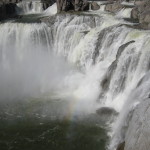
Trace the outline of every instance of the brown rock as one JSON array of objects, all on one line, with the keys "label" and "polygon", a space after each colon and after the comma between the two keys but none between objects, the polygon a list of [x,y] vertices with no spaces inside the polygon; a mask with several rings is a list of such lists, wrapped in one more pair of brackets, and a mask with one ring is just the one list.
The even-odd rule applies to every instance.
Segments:
[{"label": "brown rock", "polygon": [[117,2],[116,2],[112,4],[107,4],[105,8],[106,11],[115,12],[119,11],[123,6],[121,5],[119,1]]},{"label": "brown rock", "polygon": [[131,18],[134,19],[139,19],[139,15],[138,8],[136,7],[132,9],[131,14]]},{"label": "brown rock", "polygon": [[99,10],[100,8],[100,7],[96,2],[92,2],[91,5],[91,9],[94,10]]},{"label": "brown rock", "polygon": [[144,20],[145,21],[143,22],[150,23],[150,12],[147,12],[145,15]]},{"label": "brown rock", "polygon": [[135,1],[135,3],[134,4],[138,6],[145,5],[146,1]]},{"label": "brown rock", "polygon": [[110,11],[111,13],[112,9],[112,4],[107,4],[105,8],[106,11]]}]

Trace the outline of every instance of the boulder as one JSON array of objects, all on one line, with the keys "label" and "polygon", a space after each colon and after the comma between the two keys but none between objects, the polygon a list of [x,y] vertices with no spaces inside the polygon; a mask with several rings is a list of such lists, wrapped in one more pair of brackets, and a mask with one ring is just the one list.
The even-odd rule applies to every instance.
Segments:
[{"label": "boulder", "polygon": [[105,10],[111,12],[115,13],[116,12],[123,8],[123,7],[119,1],[116,2],[111,4],[106,4]]},{"label": "boulder", "polygon": [[118,114],[113,108],[107,107],[102,107],[97,110],[96,111],[97,114],[102,115],[117,115]]},{"label": "boulder", "polygon": [[131,14],[131,18],[134,19],[139,19],[139,12],[137,7],[136,7],[132,9]]},{"label": "boulder", "polygon": [[112,12],[116,12],[123,8],[123,7],[120,2],[117,2],[113,4],[112,7]]},{"label": "boulder", "polygon": [[116,117],[118,114],[113,108],[107,107],[102,107],[96,110],[96,114],[98,114],[100,116],[101,120],[104,124],[109,122],[109,123],[113,122]]},{"label": "boulder", "polygon": [[111,12],[112,10],[112,4],[107,4],[105,8],[105,10]]},{"label": "boulder", "polygon": [[96,2],[92,2],[91,5],[91,9],[94,10],[99,10],[100,8],[100,7]]}]

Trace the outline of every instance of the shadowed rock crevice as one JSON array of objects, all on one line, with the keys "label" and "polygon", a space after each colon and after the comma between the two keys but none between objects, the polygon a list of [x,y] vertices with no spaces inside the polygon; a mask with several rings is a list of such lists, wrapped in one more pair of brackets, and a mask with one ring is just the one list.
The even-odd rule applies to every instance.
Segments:
[{"label": "shadowed rock crevice", "polygon": [[58,12],[65,11],[71,11],[69,10],[78,11],[84,11],[89,10],[89,2],[86,1],[88,0],[57,0],[57,10]]},{"label": "shadowed rock crevice", "polygon": [[8,3],[0,2],[0,20],[7,19],[8,18],[12,18],[17,16],[16,9],[17,6],[16,3]]}]

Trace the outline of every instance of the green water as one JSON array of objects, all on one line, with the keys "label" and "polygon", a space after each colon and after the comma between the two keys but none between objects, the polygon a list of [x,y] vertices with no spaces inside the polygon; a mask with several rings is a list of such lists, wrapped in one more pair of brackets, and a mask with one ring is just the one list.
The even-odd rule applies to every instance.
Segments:
[{"label": "green water", "polygon": [[[54,103],[54,101],[38,101],[36,102],[32,100],[29,104],[29,101],[21,103],[17,102],[13,104],[1,105],[0,114],[0,150],[105,150],[106,142],[108,138],[106,134],[106,130],[102,127],[97,118],[92,115],[88,116],[87,118],[83,118],[71,120],[66,117],[52,119],[51,114],[54,115],[51,111],[48,113],[46,109],[51,106],[62,111],[59,107],[63,107],[62,103],[67,107],[66,103],[58,101]],[[45,111],[43,116],[43,107]],[[46,116],[46,111],[49,115]],[[47,107],[44,106],[47,105]]]},{"label": "green water", "polygon": [[[26,100],[22,100],[14,101],[12,100],[4,103],[0,102],[0,150],[105,150],[108,139],[106,132],[104,128],[101,123],[100,117],[96,114],[88,114],[88,116],[82,114],[77,116],[71,116],[70,111],[71,105],[72,107],[72,102],[67,100],[63,101],[58,99],[52,100],[46,99],[40,100],[42,99],[30,99]],[[42,17],[39,15],[26,15],[19,18],[13,21],[15,22],[28,23],[32,23],[39,22]]]}]

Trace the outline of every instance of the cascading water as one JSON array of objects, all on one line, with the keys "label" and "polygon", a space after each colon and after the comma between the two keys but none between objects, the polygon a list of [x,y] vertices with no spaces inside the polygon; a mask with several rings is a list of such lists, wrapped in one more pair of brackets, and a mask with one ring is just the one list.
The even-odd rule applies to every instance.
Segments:
[{"label": "cascading water", "polygon": [[[149,49],[150,39],[149,32],[131,28],[123,22],[119,21],[109,14],[102,12],[99,16],[99,11],[81,14],[61,14],[42,19],[42,23],[31,23],[33,24],[12,22],[0,24],[0,68],[1,72],[0,81],[0,95],[1,103],[18,101],[22,100],[24,107],[21,107],[27,116],[32,114],[34,117],[41,118],[49,117],[54,120],[58,117],[60,119],[68,118],[72,120],[77,120],[85,117],[90,122],[89,116],[97,119],[97,124],[103,123],[111,128],[109,133],[110,139],[110,143],[107,148],[110,150],[115,150],[118,144],[124,141],[130,119],[135,108],[149,93],[149,78],[149,66],[150,54]],[[13,115],[13,110],[6,105],[5,115],[19,117],[25,116],[23,112],[16,116],[16,111]],[[39,138],[43,137],[48,134],[59,130],[60,125],[43,133]],[[107,121],[102,121],[103,114],[102,110],[107,113],[111,111],[110,115]],[[103,138],[98,135],[94,141],[100,143],[100,148],[104,147],[104,143],[98,138]],[[128,17],[130,11],[123,10],[123,14]],[[43,13],[52,13],[53,6]],[[69,126],[69,134],[73,130],[72,126]],[[67,140],[73,136],[72,133],[67,136]],[[110,118],[112,112],[115,112],[113,118]],[[31,106],[32,110],[27,111]],[[54,101],[52,104],[49,99]],[[31,104],[28,109],[28,103]],[[85,137],[79,139],[82,141]],[[116,117],[117,113],[120,116]],[[57,102],[59,106],[56,107]],[[98,147],[94,147],[96,150]]]},{"label": "cascading water", "polygon": [[[68,16],[65,16],[65,20],[57,19],[61,22],[56,21],[56,26],[58,23],[57,31],[54,35],[58,36],[56,43],[59,43],[62,48],[58,53],[61,53],[66,56],[69,61],[74,63],[81,67],[85,72],[86,75],[84,80],[80,83],[79,87],[75,92],[79,97],[86,96],[83,98],[88,99],[92,95],[91,100],[98,100],[97,108],[104,107],[108,107],[112,108],[121,113],[115,124],[112,124],[112,133],[109,135],[112,136],[112,140],[109,149],[115,149],[118,144],[124,140],[128,125],[128,122],[132,115],[131,110],[135,108],[139,102],[138,98],[133,97],[133,101],[129,98],[132,93],[137,86],[140,81],[143,77],[149,70],[149,52],[148,48],[149,38],[149,33],[130,28],[124,25],[119,25],[117,21],[112,24],[106,25],[107,19],[105,21],[105,15],[100,17],[101,19],[96,21],[100,24],[96,24],[96,28],[91,26],[92,29],[85,27],[84,28],[85,31],[81,31],[71,30],[72,22],[78,22],[78,17],[71,18],[71,22]],[[141,94],[140,99],[147,97],[149,88],[142,93]],[[129,109],[122,111],[126,105],[130,105]],[[70,42],[66,44],[68,38],[69,36]],[[78,43],[71,42],[75,40]],[[59,50],[58,46],[55,50]],[[89,22],[87,20],[86,26]],[[80,30],[80,23],[78,26]],[[80,19],[82,18],[80,15]],[[95,21],[91,22],[95,23]],[[73,33],[69,31],[73,31]]]},{"label": "cascading water", "polygon": [[43,10],[43,6],[42,2],[41,2],[38,0],[33,0],[35,1],[31,0],[24,0],[20,2],[16,5],[18,6],[17,9],[18,14],[26,14],[37,13],[41,13]]}]

